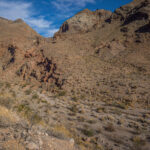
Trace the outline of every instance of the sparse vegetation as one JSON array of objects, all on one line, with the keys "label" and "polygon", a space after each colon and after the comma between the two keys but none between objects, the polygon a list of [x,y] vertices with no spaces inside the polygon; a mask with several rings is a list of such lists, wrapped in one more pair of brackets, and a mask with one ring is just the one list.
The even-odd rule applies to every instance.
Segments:
[{"label": "sparse vegetation", "polygon": [[104,127],[106,131],[113,132],[115,131],[115,127],[114,127],[113,123],[109,123]]},{"label": "sparse vegetation", "polygon": [[135,136],[133,139],[133,149],[136,150],[141,150],[144,145],[146,144],[145,140],[138,136]]},{"label": "sparse vegetation", "polygon": [[74,95],[71,99],[76,102],[78,101],[78,98],[75,96]]},{"label": "sparse vegetation", "polygon": [[0,83],[0,88],[2,88],[4,84],[5,83]]},{"label": "sparse vegetation", "polygon": [[103,107],[98,107],[96,110],[97,113],[105,112],[105,108]]},{"label": "sparse vegetation", "polygon": [[10,88],[11,86],[11,84],[7,82],[5,84],[5,88]]},{"label": "sparse vegetation", "polygon": [[91,137],[94,136],[94,130],[90,129],[84,129],[82,130],[81,130],[83,134],[87,136],[87,137]]},{"label": "sparse vegetation", "polygon": [[96,120],[88,120],[87,122],[91,124],[95,124],[96,122]]},{"label": "sparse vegetation", "polygon": [[32,125],[40,123],[42,120],[42,118],[37,114],[39,113],[36,112],[32,113],[32,114],[29,119],[30,119],[30,121]]},{"label": "sparse vegetation", "polygon": [[21,104],[18,106],[17,107],[18,112],[22,112],[23,111],[27,114],[29,114],[31,111],[30,107],[28,105],[24,104]]},{"label": "sparse vegetation", "polygon": [[33,96],[32,94],[32,99],[38,99],[40,97],[36,94],[34,94]]},{"label": "sparse vegetation", "polygon": [[66,91],[59,91],[58,95],[59,97],[64,96],[66,95]]},{"label": "sparse vegetation", "polygon": [[28,105],[24,104],[21,104],[18,106],[17,107],[18,112],[23,114],[23,116],[24,116],[29,120],[32,125],[40,123],[42,120],[42,119],[38,114],[37,112],[33,112],[35,111],[31,109]]},{"label": "sparse vegetation", "polygon": [[[74,145],[81,150],[124,150],[128,149],[135,150],[145,150],[150,148],[150,97],[149,93],[150,89],[150,21],[150,13],[149,0],[134,0],[131,5],[124,6],[113,12],[102,10],[97,10],[93,11],[86,9],[72,17],[62,25],[59,31],[55,34],[53,38],[44,38],[35,32],[21,20],[11,21],[0,17],[0,82],[0,149],[5,150],[9,149],[16,150],[40,149],[43,150],[55,149],[62,150],[67,149],[72,150]],[[20,149],[19,145],[23,146]],[[67,145],[70,144],[71,148]]]},{"label": "sparse vegetation", "polygon": [[30,95],[32,93],[31,89],[29,89],[25,91],[26,96],[27,95]]},{"label": "sparse vegetation", "polygon": [[10,98],[6,98],[0,97],[0,105],[4,106],[9,109],[11,108],[14,102],[14,100]]},{"label": "sparse vegetation", "polygon": [[78,111],[77,105],[71,105],[73,106],[69,108],[70,110],[71,111],[75,113],[79,112]]}]

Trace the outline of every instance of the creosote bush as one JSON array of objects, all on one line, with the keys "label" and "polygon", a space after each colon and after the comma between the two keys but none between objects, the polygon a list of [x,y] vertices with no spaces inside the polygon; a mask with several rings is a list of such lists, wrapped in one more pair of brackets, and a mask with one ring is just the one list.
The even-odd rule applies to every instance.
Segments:
[{"label": "creosote bush", "polygon": [[108,123],[105,127],[105,130],[111,132],[115,131],[114,125],[112,123]]},{"label": "creosote bush", "polygon": [[14,100],[10,98],[6,98],[0,97],[0,105],[4,106],[9,109],[10,109],[14,101]]},{"label": "creosote bush", "polygon": [[91,129],[85,129],[81,130],[84,135],[88,137],[90,137],[94,136],[94,131]]},{"label": "creosote bush", "polygon": [[136,150],[142,150],[142,147],[146,144],[145,140],[138,136],[134,136],[136,137],[133,137],[133,149]]},{"label": "creosote bush", "polygon": [[56,94],[56,98],[58,95],[58,97],[65,96],[66,95],[66,91],[59,91],[57,95]]},{"label": "creosote bush", "polygon": [[30,95],[32,93],[31,89],[29,89],[25,91],[26,96],[27,95]]},{"label": "creosote bush", "polygon": [[32,97],[32,99],[38,99],[40,97],[36,94],[35,93]]}]

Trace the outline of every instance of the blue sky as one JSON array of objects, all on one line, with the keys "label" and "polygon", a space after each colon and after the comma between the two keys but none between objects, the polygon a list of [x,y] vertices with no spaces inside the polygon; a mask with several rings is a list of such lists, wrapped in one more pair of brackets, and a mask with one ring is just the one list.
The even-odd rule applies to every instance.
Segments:
[{"label": "blue sky", "polygon": [[112,11],[113,11],[117,8],[132,1],[133,0],[0,0],[0,16],[11,20],[15,20],[19,18],[21,18],[35,30],[40,34],[46,37],[51,37],[59,28],[63,22],[74,15],[78,12],[86,8],[91,9],[89,10],[104,9]]}]

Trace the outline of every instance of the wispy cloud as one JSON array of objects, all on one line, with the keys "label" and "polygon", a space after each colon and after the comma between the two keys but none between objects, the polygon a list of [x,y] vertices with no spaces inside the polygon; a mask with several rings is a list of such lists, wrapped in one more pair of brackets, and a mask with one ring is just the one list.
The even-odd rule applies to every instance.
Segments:
[{"label": "wispy cloud", "polygon": [[25,18],[25,22],[26,20],[31,26],[37,28],[35,27],[42,28],[49,28],[52,23],[52,22],[46,20],[41,16],[38,18],[31,18],[33,17],[29,18]]},{"label": "wispy cloud", "polygon": [[1,0],[0,3],[0,16],[5,17],[5,18],[14,20],[18,18],[20,18],[24,19],[30,17],[32,14],[33,13],[30,8],[32,7],[32,4],[31,3],[17,2],[12,2],[4,0]]},{"label": "wispy cloud", "polygon": [[75,9],[73,10],[78,9],[85,7],[87,3],[95,3],[95,0],[54,0],[50,3],[52,3],[54,7],[57,7],[55,8],[63,12],[73,11],[71,10]]},{"label": "wispy cloud", "polygon": [[4,0],[0,0],[0,16],[11,20],[15,20],[19,18],[23,19],[23,20],[33,28],[39,33],[41,33],[45,36],[52,35],[53,32],[50,33],[52,34],[47,34],[47,30],[49,33],[50,28],[52,28],[52,31],[56,31],[55,27],[51,24],[54,22],[49,21],[44,18],[44,16],[37,16],[34,10],[36,10],[31,2],[24,2]]},{"label": "wispy cloud", "polygon": [[86,7],[87,4],[95,4],[96,0],[52,0],[51,2],[52,6],[56,9],[57,15],[57,17],[61,19],[62,18],[67,19],[74,15],[76,13],[80,10]]},{"label": "wispy cloud", "polygon": [[47,37],[52,37],[54,34],[55,33],[60,29],[50,29],[50,31],[49,29],[45,35]]}]

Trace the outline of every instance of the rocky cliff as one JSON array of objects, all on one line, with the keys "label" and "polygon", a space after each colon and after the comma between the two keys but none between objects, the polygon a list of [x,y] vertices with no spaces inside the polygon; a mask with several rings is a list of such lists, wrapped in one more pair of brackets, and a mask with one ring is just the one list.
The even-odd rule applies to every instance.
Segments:
[{"label": "rocky cliff", "polygon": [[92,29],[92,28],[96,28],[99,24],[99,26],[103,24],[104,22],[104,20],[108,19],[111,15],[112,13],[110,11],[102,10],[97,10],[93,12],[87,9],[85,9],[63,23],[63,24],[60,28],[59,32],[57,33],[73,33],[82,32],[86,32]]}]

